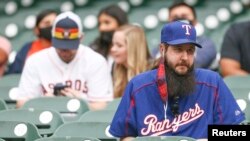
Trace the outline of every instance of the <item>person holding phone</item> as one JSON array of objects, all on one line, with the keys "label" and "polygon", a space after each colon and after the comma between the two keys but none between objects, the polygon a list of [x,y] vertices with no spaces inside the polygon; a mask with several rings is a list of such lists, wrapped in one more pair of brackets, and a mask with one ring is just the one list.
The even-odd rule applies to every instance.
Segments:
[{"label": "person holding phone", "polygon": [[[54,93],[65,96],[84,99],[89,103],[89,108],[95,110],[104,108],[107,102],[113,99],[112,81],[105,58],[88,47],[81,44],[80,43],[83,36],[82,31],[82,26],[80,17],[72,12],[65,12],[58,15],[56,18],[52,28],[52,47],[43,50],[29,57],[26,62],[24,68],[19,85],[18,92],[17,107],[21,107],[26,101],[32,98],[44,96],[55,96]],[[58,92],[53,92],[56,88]]]},{"label": "person holding phone", "polygon": [[54,90],[53,94],[56,96],[64,95],[62,93],[62,91],[69,86],[66,85],[63,85],[63,83],[57,83],[56,85],[55,83]]}]

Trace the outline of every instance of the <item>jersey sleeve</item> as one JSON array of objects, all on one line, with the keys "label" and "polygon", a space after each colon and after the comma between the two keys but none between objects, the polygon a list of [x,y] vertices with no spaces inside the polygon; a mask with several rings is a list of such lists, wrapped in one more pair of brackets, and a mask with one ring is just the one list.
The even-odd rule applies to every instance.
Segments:
[{"label": "jersey sleeve", "polygon": [[241,110],[231,92],[224,82],[222,78],[218,75],[218,87],[217,94],[216,92],[214,99],[215,97],[214,118],[214,124],[238,124],[244,121],[245,120],[245,116],[243,112]]},{"label": "jersey sleeve", "polygon": [[42,95],[42,88],[40,83],[40,79],[38,74],[38,70],[36,68],[36,64],[34,63],[32,58],[30,58],[26,61],[23,72],[22,73],[21,78],[19,83],[18,92],[17,98],[19,99],[28,98],[38,97],[38,96]]},{"label": "jersey sleeve", "polygon": [[87,80],[88,92],[87,99],[90,101],[112,101],[113,99],[113,91],[112,80],[110,72],[109,72],[107,63],[105,59],[104,58],[98,61],[97,61],[93,64],[90,67],[88,75],[89,75]]},{"label": "jersey sleeve", "polygon": [[136,128],[136,116],[135,103],[133,95],[133,87],[132,83],[128,83],[127,88],[126,86],[125,92],[119,105],[114,117],[113,118],[109,132],[114,136],[117,137],[126,137],[130,136],[135,137],[138,135]]}]

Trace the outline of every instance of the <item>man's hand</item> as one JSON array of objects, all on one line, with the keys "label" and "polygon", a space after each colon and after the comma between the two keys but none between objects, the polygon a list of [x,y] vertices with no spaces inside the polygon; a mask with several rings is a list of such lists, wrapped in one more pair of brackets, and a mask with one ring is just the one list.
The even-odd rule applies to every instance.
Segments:
[{"label": "man's hand", "polygon": [[81,98],[81,92],[68,87],[60,91],[63,96],[65,96],[73,98]]}]

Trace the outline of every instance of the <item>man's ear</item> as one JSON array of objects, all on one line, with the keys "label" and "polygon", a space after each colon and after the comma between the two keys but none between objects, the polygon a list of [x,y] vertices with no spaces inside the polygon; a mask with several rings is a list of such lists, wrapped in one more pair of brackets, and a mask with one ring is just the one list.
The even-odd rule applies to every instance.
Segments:
[{"label": "man's ear", "polygon": [[82,42],[84,38],[84,34],[83,32],[80,38],[80,42]]},{"label": "man's ear", "polygon": [[166,51],[166,47],[162,42],[160,45],[160,50],[161,56],[164,56]]}]

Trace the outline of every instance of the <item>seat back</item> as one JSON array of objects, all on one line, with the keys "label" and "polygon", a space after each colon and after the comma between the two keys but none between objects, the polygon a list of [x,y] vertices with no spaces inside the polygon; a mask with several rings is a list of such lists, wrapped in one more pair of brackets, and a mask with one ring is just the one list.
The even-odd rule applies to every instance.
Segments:
[{"label": "seat back", "polygon": [[100,140],[96,138],[82,137],[74,137],[69,136],[65,137],[56,137],[42,138],[41,138],[34,141],[100,141]]},{"label": "seat back", "polygon": [[17,121],[28,122],[34,124],[37,128],[40,135],[44,137],[45,136],[51,136],[58,127],[64,123],[63,120],[63,119],[60,114],[56,112],[51,110],[31,109],[9,109],[11,110],[0,111],[0,121]]},{"label": "seat back", "polygon": [[114,110],[100,110],[98,111],[88,111],[81,116],[79,120],[81,122],[104,122],[111,123],[112,119],[113,119],[115,112]]},{"label": "seat back", "polygon": [[8,141],[34,141],[36,139],[41,138],[35,125],[31,124],[31,123],[16,121],[0,121],[0,138],[1,138]]},{"label": "seat back", "polygon": [[236,89],[234,88],[241,89],[250,89],[250,84],[249,86],[250,82],[250,75],[248,76],[230,76],[226,77],[223,79],[227,86],[231,89]]},{"label": "seat back", "polygon": [[14,88],[18,86],[21,75],[22,74],[9,74],[11,75],[6,75],[1,78],[0,81],[0,98],[4,100],[6,103],[8,108],[15,108],[16,104],[15,95],[12,95],[14,94],[9,92],[11,91],[13,87]]},{"label": "seat back", "polygon": [[190,137],[182,136],[160,136],[154,137],[156,136],[152,137],[154,136],[146,136],[142,137],[137,137],[134,139],[132,140],[135,141],[196,141],[196,139]]},{"label": "seat back", "polygon": [[55,131],[53,136],[62,137],[70,136],[81,137],[92,137],[97,138],[101,140],[106,140],[115,141],[118,139],[113,137],[112,136],[109,132],[110,124],[105,122],[95,122],[97,123],[91,122],[69,122],[62,125]]},{"label": "seat back", "polygon": [[57,96],[59,97],[42,97],[31,99],[24,104],[22,108],[44,109],[50,109],[59,112],[64,119],[65,122],[70,121],[74,121],[79,119],[82,114],[89,110],[88,106],[86,102],[80,99],[68,98],[70,97]]},{"label": "seat back", "polygon": [[247,122],[250,122],[250,75],[248,76],[229,76],[224,78],[224,81],[231,91],[242,111],[245,113]]},{"label": "seat back", "polygon": [[115,99],[109,103],[108,104],[105,108],[105,110],[115,110],[116,111],[120,103],[121,99],[122,98],[117,98]]},{"label": "seat back", "polygon": [[250,90],[246,89],[231,89],[232,92],[238,104],[241,109],[245,114],[247,122],[250,123]]},{"label": "seat back", "polygon": [[0,99],[0,111],[3,110],[7,110],[8,108],[4,100],[2,99]]}]

